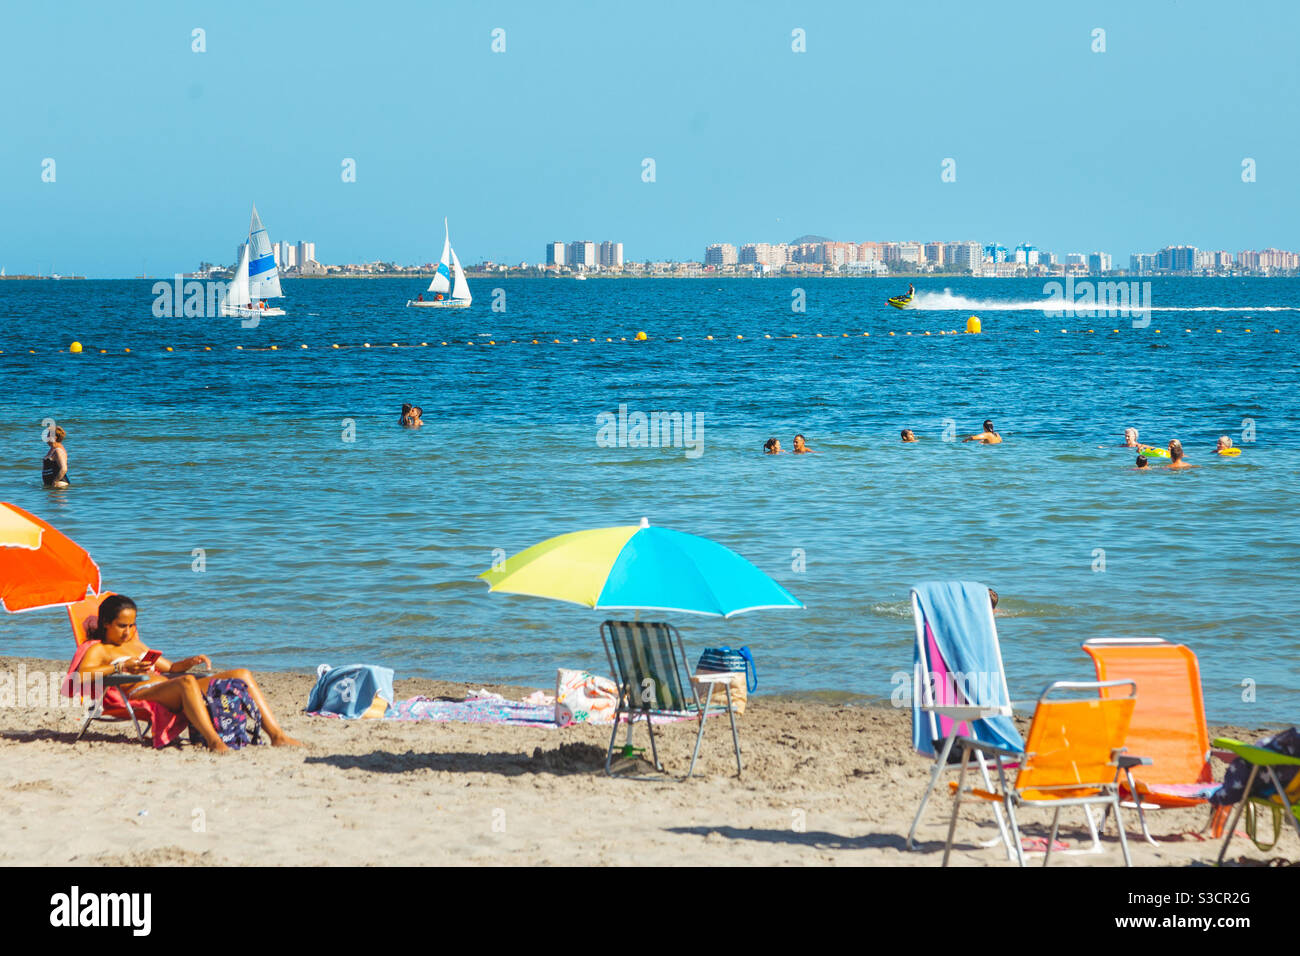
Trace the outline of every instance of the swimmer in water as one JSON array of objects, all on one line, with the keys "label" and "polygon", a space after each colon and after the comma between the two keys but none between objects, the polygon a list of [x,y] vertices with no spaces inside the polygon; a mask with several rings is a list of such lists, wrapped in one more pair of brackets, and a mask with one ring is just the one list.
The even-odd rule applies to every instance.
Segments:
[{"label": "swimmer in water", "polygon": [[1138,437],[1139,435],[1138,429],[1131,427],[1127,427],[1124,432],[1124,441],[1122,447],[1133,448],[1139,447]]},{"label": "swimmer in water", "polygon": [[1233,449],[1233,443],[1231,438],[1226,435],[1221,435],[1217,441],[1215,452],[1218,454],[1223,454],[1229,449]]},{"label": "swimmer in water", "polygon": [[764,443],[764,454],[778,454],[782,453],[781,445],[779,439],[772,437]]},{"label": "swimmer in water", "polygon": [[417,428],[422,427],[422,408],[419,406],[412,406],[408,418],[408,426],[412,428]]},{"label": "swimmer in water", "polygon": [[1139,454],[1136,459],[1136,463],[1135,470],[1150,470],[1149,461],[1144,455]]},{"label": "swimmer in water", "polygon": [[903,429],[901,432],[901,441],[905,443],[911,443],[919,441],[911,429]]},{"label": "swimmer in water", "polygon": [[46,440],[50,448],[42,460],[42,479],[44,487],[49,488],[64,489],[70,486],[68,479],[68,456],[63,444],[66,434],[65,429],[56,425]]},{"label": "swimmer in water", "polygon": [[399,424],[403,427],[408,427],[410,423],[410,414],[412,409],[412,405],[408,403],[403,403],[401,407],[401,411],[399,419]]},{"label": "swimmer in water", "polygon": [[1171,469],[1183,469],[1197,467],[1184,461],[1184,452],[1182,444],[1179,440],[1175,439],[1170,441],[1168,448],[1170,459],[1170,464],[1165,467]]},{"label": "swimmer in water", "polygon": [[805,438],[801,433],[794,437],[793,449],[793,453],[798,454],[806,454],[817,453],[806,445]]},{"label": "swimmer in water", "polygon": [[985,420],[983,424],[983,430],[981,433],[964,437],[963,442],[977,441],[987,445],[1002,443],[1002,437],[994,430],[994,426],[992,420]]}]

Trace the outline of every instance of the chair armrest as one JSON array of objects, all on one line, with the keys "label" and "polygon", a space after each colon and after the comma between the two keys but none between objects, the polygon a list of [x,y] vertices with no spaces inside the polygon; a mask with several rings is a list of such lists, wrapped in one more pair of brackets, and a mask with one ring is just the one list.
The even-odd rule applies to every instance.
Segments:
[{"label": "chair armrest", "polygon": [[131,674],[121,673],[119,674],[108,674],[103,676],[102,683],[104,687],[111,688],[137,684],[146,681],[149,675],[141,674]]},{"label": "chair armrest", "polygon": [[1117,765],[1120,769],[1128,769],[1138,766],[1149,766],[1153,764],[1152,758],[1116,752],[1115,757]]},{"label": "chair armrest", "polygon": [[988,755],[1018,759],[1023,759],[1031,755],[1021,751],[1013,750],[986,743],[969,737],[962,736],[956,739],[955,744],[963,749],[968,749],[976,750]]},{"label": "chair armrest", "polygon": [[979,719],[994,716],[1010,716],[1010,706],[945,705],[939,705],[929,706],[921,705],[919,709],[923,712],[937,714],[955,721],[965,721]]},{"label": "chair armrest", "polygon": [[1213,741],[1213,746],[1222,747],[1239,757],[1253,764],[1264,766],[1300,766],[1300,757],[1294,757],[1251,744],[1247,744],[1230,738],[1218,738]]}]

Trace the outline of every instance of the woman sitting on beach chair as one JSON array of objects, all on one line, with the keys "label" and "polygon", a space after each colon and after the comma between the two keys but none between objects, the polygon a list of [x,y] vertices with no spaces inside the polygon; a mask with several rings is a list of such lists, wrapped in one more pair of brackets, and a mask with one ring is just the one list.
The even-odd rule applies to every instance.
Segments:
[{"label": "woman sitting on beach chair", "polygon": [[285,734],[275,719],[259,687],[246,669],[237,669],[201,677],[185,673],[196,666],[211,667],[210,659],[205,655],[197,655],[173,663],[160,656],[150,661],[143,658],[151,651],[140,641],[136,627],[136,605],[130,598],[115,594],[104,599],[99,610],[98,624],[89,639],[100,642],[86,651],[77,668],[78,673],[89,675],[113,673],[120,670],[127,673],[148,675],[147,680],[133,687],[128,695],[131,701],[152,701],[174,712],[183,714],[213,752],[225,753],[230,750],[216,730],[208,710],[205,695],[211,680],[232,678],[242,680],[261,713],[262,725],[274,746],[301,745]]}]

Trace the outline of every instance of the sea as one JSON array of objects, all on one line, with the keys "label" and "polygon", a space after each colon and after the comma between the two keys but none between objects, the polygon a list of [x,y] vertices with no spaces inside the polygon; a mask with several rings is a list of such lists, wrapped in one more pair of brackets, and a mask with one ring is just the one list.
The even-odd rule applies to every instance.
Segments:
[{"label": "sea", "polygon": [[[491,593],[478,576],[497,560],[558,533],[647,521],[720,541],[771,575],[807,606],[720,619],[674,613],[690,655],[720,644],[752,648],[760,694],[792,694],[848,703],[905,703],[914,637],[908,588],[931,579],[978,580],[1000,593],[998,626],[1012,699],[1032,701],[1051,680],[1093,678],[1086,639],[1155,636],[1188,644],[1199,657],[1209,719],[1258,727],[1300,720],[1300,530],[1296,502],[1300,464],[1300,279],[1155,277],[1141,293],[1150,313],[1047,315],[1043,280],[920,278],[914,310],[887,307],[905,280],[785,278],[752,279],[472,279],[469,310],[406,309],[422,280],[283,280],[285,312],[248,329],[232,318],[170,317],[153,281],[0,281],[0,498],[40,515],[86,548],[102,569],[104,587],[135,598],[143,640],[173,658],[206,652],[218,666],[310,672],[319,664],[377,663],[406,676],[551,687],[558,667],[609,672],[598,631],[602,612],[538,598]],[[73,645],[66,615],[57,609],[0,615],[3,654],[66,659]],[[600,423],[621,414],[681,413],[696,429],[657,447],[600,436]],[[1133,451],[1120,447],[1126,426],[1156,446],[1179,438],[1194,469],[1136,471]],[[42,431],[50,419],[68,430],[70,489],[41,488]],[[959,441],[988,418],[1005,440],[995,447]],[[763,454],[770,436],[789,449],[799,433],[816,454]],[[423,429],[398,426],[402,402],[423,407]],[[1221,434],[1243,449],[1234,459],[1212,453]],[[981,334],[963,334],[969,316],[980,317]]]}]

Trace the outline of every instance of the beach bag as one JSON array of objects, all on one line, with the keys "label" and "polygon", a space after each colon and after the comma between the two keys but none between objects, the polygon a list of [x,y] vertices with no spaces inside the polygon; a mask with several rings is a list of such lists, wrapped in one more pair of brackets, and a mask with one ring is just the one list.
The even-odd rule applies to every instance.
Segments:
[{"label": "beach bag", "polygon": [[[752,654],[746,645],[737,650],[728,647],[704,649],[696,669],[696,673],[732,673],[730,685],[732,709],[738,714],[743,714],[746,710],[748,693],[757,688],[756,672]],[[709,696],[709,684],[692,679],[692,683],[702,705]],[[711,706],[726,703],[726,697],[722,688],[714,686]]]},{"label": "beach bag", "polygon": [[746,676],[747,691],[752,692],[757,688],[756,669],[751,651],[746,645],[736,650],[729,647],[715,648],[706,648],[697,664],[696,672],[724,673],[728,672],[739,673]]},{"label": "beach bag", "polygon": [[260,710],[250,694],[246,683],[239,678],[210,680],[206,696],[210,716],[215,729],[225,744],[235,750],[250,744],[261,744],[261,717]]},{"label": "beach bag", "polygon": [[321,664],[317,670],[318,678],[310,694],[306,712],[314,714],[324,714],[347,718],[381,718],[385,716],[395,698],[393,687],[394,670],[374,665],[354,664],[334,668],[327,664]]},{"label": "beach bag", "polygon": [[564,727],[574,723],[595,722],[609,723],[613,721],[618,702],[618,687],[614,681],[582,670],[558,669],[555,699],[555,721],[557,726]]}]

